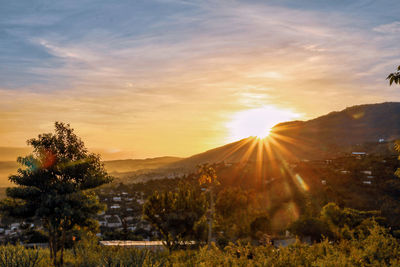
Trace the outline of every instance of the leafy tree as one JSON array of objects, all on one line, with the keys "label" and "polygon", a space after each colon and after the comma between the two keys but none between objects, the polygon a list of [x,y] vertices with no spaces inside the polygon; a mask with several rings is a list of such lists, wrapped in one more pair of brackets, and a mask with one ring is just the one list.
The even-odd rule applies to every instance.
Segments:
[{"label": "leafy tree", "polygon": [[346,232],[349,232],[355,229],[362,224],[365,220],[373,218],[381,222],[383,221],[379,211],[361,211],[349,208],[342,209],[334,203],[329,203],[323,207],[320,214],[320,219],[328,224],[332,232],[336,234],[337,238],[349,237]]},{"label": "leafy tree", "polygon": [[252,210],[254,203],[253,197],[250,193],[239,188],[233,188],[229,187],[220,191],[218,194],[215,206],[216,212],[217,227],[220,232],[223,232],[223,238],[232,241],[250,234],[250,224],[254,218]]},{"label": "leafy tree", "polygon": [[12,217],[25,219],[30,218],[40,218],[44,228],[47,232],[49,241],[50,255],[55,266],[63,265],[63,254],[68,232],[76,226],[94,228],[97,222],[92,218],[105,207],[100,204],[96,195],[89,190],[112,181],[104,168],[99,156],[88,152],[82,141],[68,124],[55,122],[55,134],[50,133],[42,134],[35,138],[27,141],[28,145],[33,146],[33,154],[25,157],[19,157],[17,161],[25,168],[19,168],[17,174],[9,177],[10,181],[14,183],[16,187],[7,188],[6,194],[8,198],[1,203],[1,210],[4,214]]},{"label": "leafy tree", "polygon": [[190,186],[182,184],[179,187],[177,192],[166,192],[160,193],[157,191],[153,193],[153,195],[148,198],[143,207],[143,211],[144,219],[148,221],[160,232],[164,239],[166,245],[170,251],[174,248],[178,247],[181,241],[186,241],[196,239],[201,239],[201,232],[205,227],[201,224],[205,224],[203,218],[205,214],[207,205],[206,197],[198,190],[196,190]]},{"label": "leafy tree", "polygon": [[390,84],[391,86],[393,82],[396,84],[400,84],[400,66],[398,66],[397,71],[389,74],[386,79],[388,79]]},{"label": "leafy tree", "polygon": [[212,228],[213,228],[212,224],[214,220],[215,209],[214,204],[214,198],[216,186],[220,185],[215,169],[211,166],[207,164],[203,164],[198,167],[198,179],[200,186],[201,186],[205,189],[206,189],[209,195],[210,203],[209,201],[208,223],[208,239],[207,237],[208,248],[210,248],[212,236]]}]

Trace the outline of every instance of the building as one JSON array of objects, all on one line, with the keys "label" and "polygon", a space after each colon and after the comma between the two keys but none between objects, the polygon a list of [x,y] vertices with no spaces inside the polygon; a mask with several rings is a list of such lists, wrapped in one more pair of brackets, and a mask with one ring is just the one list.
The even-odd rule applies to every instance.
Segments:
[{"label": "building", "polygon": [[368,170],[363,170],[365,171],[361,171],[361,173],[371,176],[372,175],[372,171]]}]

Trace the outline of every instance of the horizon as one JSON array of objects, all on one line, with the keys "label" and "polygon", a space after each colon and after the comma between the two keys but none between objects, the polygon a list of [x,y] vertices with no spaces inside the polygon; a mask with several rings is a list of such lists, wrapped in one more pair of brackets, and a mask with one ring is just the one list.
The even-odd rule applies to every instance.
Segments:
[{"label": "horizon", "polygon": [[377,3],[359,0],[351,3],[324,1],[270,1],[266,3],[259,1],[170,1],[121,2],[117,4],[88,1],[83,5],[79,2],[57,3],[44,1],[40,3],[24,2],[2,4],[0,27],[4,41],[0,46],[2,61],[0,71],[0,147],[25,148],[26,140],[51,131],[55,121],[68,122],[92,152],[101,153],[103,160],[122,159],[139,159],[167,156],[187,157],[253,135],[267,135],[270,128],[277,123],[294,120],[307,120],[354,105],[400,101],[397,89],[389,86],[385,78],[397,65],[396,59],[400,56],[398,45],[400,38],[400,18],[396,11],[400,6],[400,2],[389,0]]},{"label": "horizon", "polygon": [[[255,135],[250,135],[246,137],[241,137],[218,145],[197,153],[186,156],[180,156],[165,154],[167,155],[157,155],[152,157],[134,158],[128,158],[120,157],[119,154],[114,153],[110,153],[106,151],[100,149],[92,148],[88,148],[89,152],[97,154],[100,154],[102,161],[113,161],[136,160],[147,160],[163,158],[177,158],[184,159],[204,153],[214,149],[226,146],[235,143],[241,143],[246,140],[253,139],[261,139],[268,142],[269,134],[264,137],[262,137]],[[15,159],[20,156],[24,156],[32,153],[31,148],[27,146],[23,147],[14,147],[0,146],[0,162],[15,162]],[[305,122],[316,119],[335,113],[344,111],[350,108],[358,107],[363,106],[380,105],[385,104],[400,104],[400,102],[387,101],[389,102],[362,104],[357,105],[349,106],[342,110],[334,110],[320,116],[306,120],[292,120],[297,121]],[[274,125],[271,130],[282,123],[291,122],[293,121],[284,121]],[[276,135],[271,139],[276,139]],[[277,139],[282,139],[282,135],[281,137]],[[280,130],[278,126],[278,131]]]}]

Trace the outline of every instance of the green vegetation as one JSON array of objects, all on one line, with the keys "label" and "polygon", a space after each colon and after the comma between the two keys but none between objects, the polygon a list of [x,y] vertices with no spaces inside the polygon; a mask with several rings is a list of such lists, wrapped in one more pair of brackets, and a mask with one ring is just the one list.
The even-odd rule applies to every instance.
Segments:
[{"label": "green vegetation", "polygon": [[398,66],[397,71],[389,74],[387,78],[389,81],[390,85],[392,85],[392,83],[399,84],[400,84],[400,66]]},{"label": "green vegetation", "polygon": [[10,176],[10,180],[18,186],[10,188],[6,191],[8,198],[1,202],[1,210],[5,216],[24,219],[40,219],[48,235],[50,255],[55,266],[63,265],[64,248],[68,238],[70,239],[75,227],[85,227],[89,229],[96,229],[97,223],[93,217],[105,207],[99,203],[97,196],[89,190],[111,181],[98,155],[88,153],[83,143],[68,125],[55,122],[55,134],[50,133],[39,135],[37,139],[29,139],[27,143],[33,147],[33,154],[25,157],[19,157],[18,162],[24,167],[17,170],[18,174]]},{"label": "green vegetation", "polygon": [[205,214],[207,203],[205,196],[198,191],[200,190],[195,190],[189,186],[181,184],[176,192],[168,192],[160,193],[156,191],[147,201],[143,208],[144,219],[149,221],[161,234],[166,245],[171,250],[179,246],[181,242],[195,240],[202,240],[205,227],[203,217]]},{"label": "green vegetation", "polygon": [[[140,250],[132,248],[112,247],[104,247],[98,244],[94,237],[87,237],[77,243],[74,248],[66,251],[65,256],[65,266],[172,266],[286,266],[400,266],[400,243],[388,233],[386,229],[373,222],[366,229],[364,234],[357,236],[352,236],[348,239],[332,242],[326,239],[312,245],[308,245],[298,242],[290,246],[277,248],[270,245],[262,246],[253,246],[242,243],[231,243],[222,249],[214,245],[209,248],[205,246],[195,250],[179,250],[169,253],[165,251],[154,252],[147,250]],[[0,247],[0,266],[50,266],[49,249],[26,249],[21,246],[14,246],[9,245]]]}]

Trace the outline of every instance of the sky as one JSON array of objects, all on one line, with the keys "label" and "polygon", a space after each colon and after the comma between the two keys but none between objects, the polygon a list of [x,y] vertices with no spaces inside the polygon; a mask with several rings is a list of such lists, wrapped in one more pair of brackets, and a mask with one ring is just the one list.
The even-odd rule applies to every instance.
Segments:
[{"label": "sky", "polygon": [[166,155],[186,157],[230,142],[247,134],[236,129],[247,128],[241,121],[248,121],[272,124],[287,120],[298,119],[305,120],[354,105],[390,101],[400,101],[400,90],[389,86],[384,78],[400,64],[400,1],[396,0],[336,0],[293,0],[237,1],[233,0],[203,1],[170,0],[118,1],[16,1],[0,0],[0,147],[25,147],[26,140],[44,132],[51,132],[55,121],[69,122],[90,149],[102,154],[104,159],[153,157]]}]

